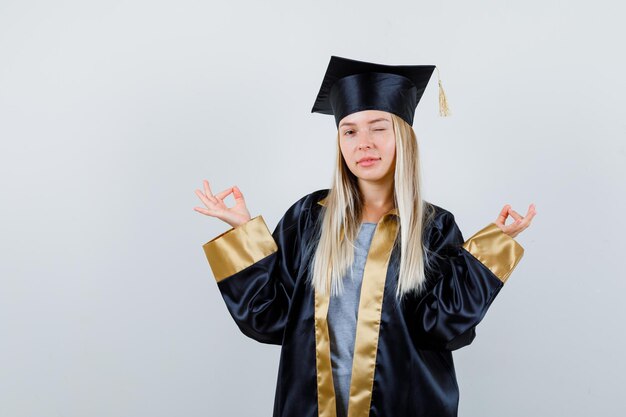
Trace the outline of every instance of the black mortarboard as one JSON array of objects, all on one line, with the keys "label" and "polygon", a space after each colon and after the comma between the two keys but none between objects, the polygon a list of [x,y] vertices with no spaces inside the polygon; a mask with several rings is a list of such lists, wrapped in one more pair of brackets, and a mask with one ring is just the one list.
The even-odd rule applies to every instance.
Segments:
[{"label": "black mortarboard", "polygon": [[[432,65],[384,65],[354,60],[335,56],[331,56],[321,87],[311,112],[334,115],[337,127],[344,116],[363,110],[381,110],[396,114],[412,126],[415,110],[433,72],[436,67]],[[440,115],[449,116],[445,94],[439,80],[439,87]]]}]

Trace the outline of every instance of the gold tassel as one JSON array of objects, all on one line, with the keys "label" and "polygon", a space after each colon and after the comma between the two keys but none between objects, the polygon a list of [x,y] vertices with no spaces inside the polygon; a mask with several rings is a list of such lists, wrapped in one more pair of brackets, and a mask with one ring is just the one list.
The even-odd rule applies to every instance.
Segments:
[{"label": "gold tassel", "polygon": [[444,91],[442,85],[439,75],[439,71],[438,67],[436,67],[438,76],[439,96],[439,113],[441,117],[446,117],[451,115],[450,111],[448,107],[448,104],[446,96]]}]

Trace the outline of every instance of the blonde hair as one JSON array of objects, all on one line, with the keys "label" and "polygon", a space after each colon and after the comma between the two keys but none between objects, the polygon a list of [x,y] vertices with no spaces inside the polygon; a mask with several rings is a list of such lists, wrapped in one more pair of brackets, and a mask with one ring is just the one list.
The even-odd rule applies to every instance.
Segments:
[{"label": "blonde hair", "polygon": [[[417,139],[413,128],[400,117],[391,114],[396,146],[394,182],[394,203],[398,213],[396,220],[400,222],[398,234],[394,243],[394,249],[399,244],[401,250],[398,283],[395,296],[399,299],[413,290],[419,294],[425,290],[426,282],[425,267],[429,266],[429,258],[423,244],[423,226],[429,222],[434,211],[430,204],[421,198],[421,179]],[[319,241],[313,257],[309,283],[321,294],[325,294],[329,287],[331,295],[340,295],[343,291],[342,278],[351,267],[354,261],[354,241],[360,228],[362,212],[362,203],[356,176],[349,170],[341,153],[337,132],[337,160],[332,185],[319,219]]]}]

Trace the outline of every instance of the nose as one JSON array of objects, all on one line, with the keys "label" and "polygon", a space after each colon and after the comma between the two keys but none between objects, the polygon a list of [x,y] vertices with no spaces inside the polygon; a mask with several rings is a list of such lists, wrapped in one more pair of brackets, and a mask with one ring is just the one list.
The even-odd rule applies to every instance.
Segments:
[{"label": "nose", "polygon": [[361,135],[360,135],[358,147],[359,150],[366,149],[368,149],[372,147],[372,142],[370,133],[366,133]]}]

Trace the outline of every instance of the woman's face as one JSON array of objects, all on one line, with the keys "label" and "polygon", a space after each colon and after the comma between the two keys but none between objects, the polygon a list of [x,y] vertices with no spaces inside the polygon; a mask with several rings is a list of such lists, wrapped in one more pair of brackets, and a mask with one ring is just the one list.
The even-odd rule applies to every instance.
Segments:
[{"label": "woman's face", "polygon": [[371,182],[386,182],[393,179],[395,167],[395,136],[390,113],[377,110],[364,110],[344,117],[339,124],[339,143],[342,155],[351,172],[361,180]]}]

